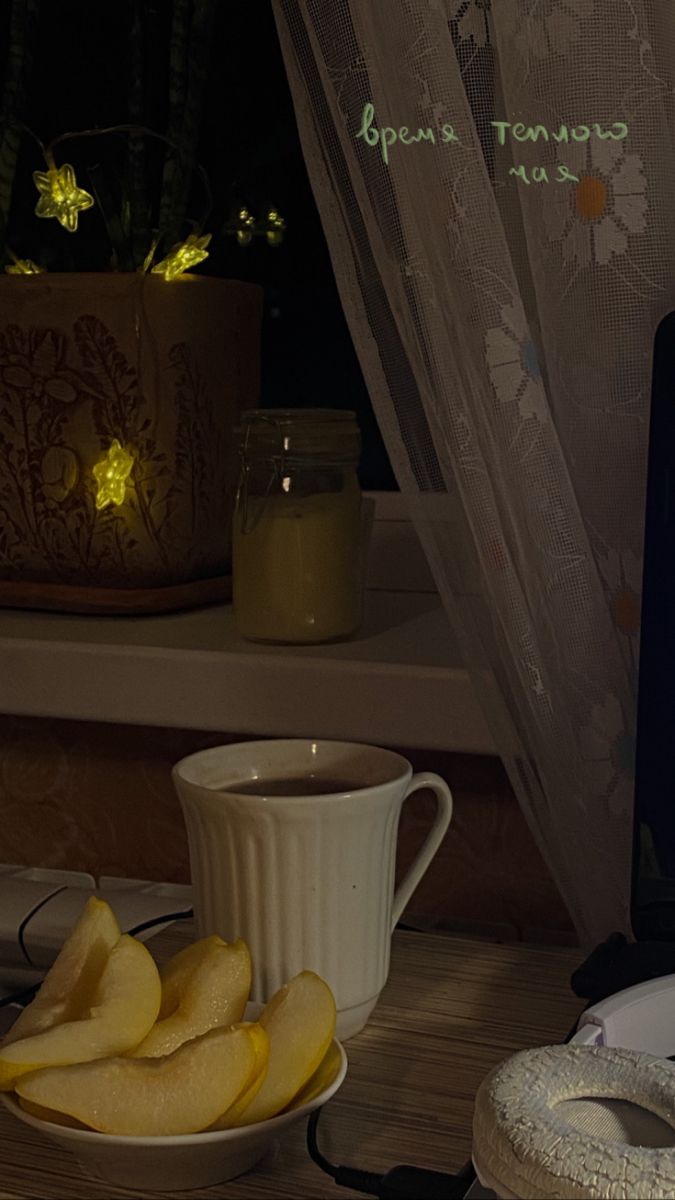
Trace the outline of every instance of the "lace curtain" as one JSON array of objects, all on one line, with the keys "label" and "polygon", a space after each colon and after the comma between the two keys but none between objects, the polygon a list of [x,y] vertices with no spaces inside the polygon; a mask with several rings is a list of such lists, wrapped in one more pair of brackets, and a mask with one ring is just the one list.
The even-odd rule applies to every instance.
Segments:
[{"label": "lace curtain", "polygon": [[380,428],[514,789],[584,943],[597,941],[615,929],[628,930],[640,591],[652,344],[657,322],[675,306],[675,173],[672,140],[675,87],[675,3],[650,0],[297,0],[273,0],[307,166],[330,249],[341,298]]}]

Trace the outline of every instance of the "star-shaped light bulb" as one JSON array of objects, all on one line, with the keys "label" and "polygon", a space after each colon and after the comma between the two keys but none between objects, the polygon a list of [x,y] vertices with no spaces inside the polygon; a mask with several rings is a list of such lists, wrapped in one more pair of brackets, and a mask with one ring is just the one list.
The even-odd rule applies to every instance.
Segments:
[{"label": "star-shaped light bulb", "polygon": [[243,205],[237,213],[236,226],[236,234],[237,240],[240,245],[248,245],[251,241],[254,235],[255,219],[248,209]]},{"label": "star-shaped light bulb", "polygon": [[282,242],[286,224],[284,219],[278,211],[274,208],[270,208],[267,213],[267,219],[266,238],[269,245],[276,246]]},{"label": "star-shaped light bulb", "polygon": [[118,440],[114,438],[106,455],[93,468],[93,474],[97,483],[96,507],[99,511],[109,504],[121,505],[124,500],[127,479],[132,469],[134,460],[132,456],[125,451]]},{"label": "star-shaped light bulb", "polygon": [[45,273],[44,269],[33,262],[32,260],[15,258],[14,262],[5,266],[5,273],[16,275],[25,275]]},{"label": "star-shaped light bulb", "polygon": [[152,273],[162,274],[166,280],[171,280],[207,258],[208,254],[207,248],[211,239],[211,233],[200,238],[195,234],[190,234],[186,241],[173,247],[169,254],[152,268]]},{"label": "star-shaped light bulb", "polygon": [[73,166],[65,163],[62,167],[50,166],[47,172],[33,172],[33,179],[41,195],[34,211],[38,217],[56,217],[62,226],[70,232],[77,231],[79,212],[90,208],[94,203],[93,196],[77,186]]}]

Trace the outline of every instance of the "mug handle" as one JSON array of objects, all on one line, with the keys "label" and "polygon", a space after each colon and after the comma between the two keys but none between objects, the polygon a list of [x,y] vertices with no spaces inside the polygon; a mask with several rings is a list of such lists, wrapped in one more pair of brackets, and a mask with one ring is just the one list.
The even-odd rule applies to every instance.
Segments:
[{"label": "mug handle", "polygon": [[434,773],[418,773],[413,775],[403,798],[402,804],[413,792],[423,788],[432,790],[435,794],[437,806],[436,816],[428,833],[420,849],[396,891],[393,898],[392,921],[391,930],[393,931],[400,918],[403,911],[438,850],[451,821],[453,812],[453,798],[449,787],[441,777]]}]

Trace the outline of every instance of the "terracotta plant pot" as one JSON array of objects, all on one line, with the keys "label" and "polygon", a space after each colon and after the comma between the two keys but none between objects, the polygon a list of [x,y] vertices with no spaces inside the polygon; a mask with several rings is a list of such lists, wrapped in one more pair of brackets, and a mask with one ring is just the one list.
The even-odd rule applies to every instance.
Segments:
[{"label": "terracotta plant pot", "polygon": [[[185,275],[170,282],[148,274],[72,274],[0,277],[0,604],[13,589],[38,597],[39,607],[70,607],[83,610],[76,590],[114,589],[129,593],[142,589],[167,589],[229,575],[232,513],[237,473],[232,432],[242,410],[258,403],[262,290],[251,284]],[[114,454],[118,443],[130,472],[106,504],[106,477],[95,477],[94,467]],[[64,604],[40,603],[41,587],[66,597]]]}]

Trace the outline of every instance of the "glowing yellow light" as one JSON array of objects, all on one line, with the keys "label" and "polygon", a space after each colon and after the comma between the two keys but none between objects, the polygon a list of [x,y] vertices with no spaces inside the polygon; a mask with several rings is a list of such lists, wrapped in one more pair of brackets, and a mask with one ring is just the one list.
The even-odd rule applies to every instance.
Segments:
[{"label": "glowing yellow light", "polygon": [[270,208],[267,213],[267,221],[266,238],[269,244],[273,246],[279,245],[282,241],[286,225],[285,221],[279,212],[274,208]]},{"label": "glowing yellow light", "polygon": [[111,503],[118,505],[123,503],[125,494],[126,482],[133,466],[133,457],[124,450],[118,440],[114,439],[105,457],[93,467],[93,474],[97,483],[96,507],[99,511]]},{"label": "glowing yellow light", "polygon": [[159,240],[159,236],[155,236],[153,239],[147,254],[142,265],[143,266],[137,269],[142,273],[146,273],[150,268]]},{"label": "glowing yellow light", "polygon": [[64,164],[60,169],[52,165],[47,172],[33,172],[33,179],[41,195],[34,211],[38,217],[56,217],[62,226],[70,232],[77,231],[79,212],[90,208],[94,203],[92,196],[77,186],[73,167],[69,164]]},{"label": "glowing yellow light", "polygon": [[250,243],[254,235],[255,219],[246,207],[242,205],[237,215],[237,223],[236,233],[237,239],[240,245],[246,245]]},{"label": "glowing yellow light", "polygon": [[174,246],[168,255],[152,268],[152,273],[162,274],[169,281],[207,258],[208,254],[207,247],[211,239],[211,234],[200,237],[192,233],[185,242]]},{"label": "glowing yellow light", "polygon": [[27,274],[34,274],[45,273],[44,269],[36,264],[32,260],[26,259],[20,259],[16,258],[13,263],[5,266],[5,273],[18,275]]}]

